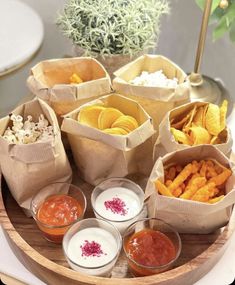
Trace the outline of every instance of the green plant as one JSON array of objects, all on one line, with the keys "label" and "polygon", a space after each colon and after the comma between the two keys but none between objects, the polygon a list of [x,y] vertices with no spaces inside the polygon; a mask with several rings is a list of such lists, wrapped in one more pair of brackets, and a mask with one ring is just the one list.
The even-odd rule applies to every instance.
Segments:
[{"label": "green plant", "polygon": [[[231,41],[235,42],[235,0],[213,0],[212,7],[211,11],[210,24],[217,24],[213,32],[213,39],[216,40],[220,38],[227,32],[229,33],[229,38],[230,36]],[[196,2],[201,9],[203,9],[206,0],[196,0]]]},{"label": "green plant", "polygon": [[64,35],[71,39],[73,43],[83,49],[87,55],[91,55],[95,56],[99,54],[103,56],[116,54],[131,55],[156,46],[160,30],[160,21],[161,15],[169,13],[169,8],[167,0],[71,0],[66,3],[63,12],[57,17],[57,23],[61,29]]}]

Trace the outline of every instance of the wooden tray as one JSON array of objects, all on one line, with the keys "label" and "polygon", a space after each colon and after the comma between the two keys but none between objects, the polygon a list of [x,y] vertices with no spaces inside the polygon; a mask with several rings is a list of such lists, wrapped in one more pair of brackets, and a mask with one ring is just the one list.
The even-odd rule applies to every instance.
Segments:
[{"label": "wooden tray", "polygon": [[[28,269],[47,284],[58,285],[63,284],[70,285],[101,284],[118,285],[122,284],[137,285],[151,285],[155,284],[168,285],[185,284],[189,285],[194,283],[205,275],[214,265],[219,259],[225,250],[232,233],[235,227],[235,212],[234,210],[229,224],[225,227],[212,234],[204,235],[181,234],[182,244],[182,252],[174,268],[166,272],[156,275],[145,277],[133,278],[129,272],[123,251],[113,271],[111,278],[103,278],[83,275],[70,269],[65,259],[60,245],[53,244],[45,240],[38,229],[33,219],[26,217],[11,195],[4,181],[0,193],[0,222],[6,231],[8,241],[15,254]],[[87,218],[93,216],[89,200],[92,191],[92,187],[81,180],[77,179],[73,182],[80,187],[86,195],[88,200],[88,208],[86,214]]]}]

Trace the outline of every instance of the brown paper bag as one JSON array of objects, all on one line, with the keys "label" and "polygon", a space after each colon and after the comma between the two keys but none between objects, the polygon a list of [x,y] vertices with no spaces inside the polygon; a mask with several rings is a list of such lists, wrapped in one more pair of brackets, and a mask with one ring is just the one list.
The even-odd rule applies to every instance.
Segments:
[{"label": "brown paper bag", "polygon": [[[55,59],[43,61],[34,66],[31,70],[31,74],[27,80],[27,84],[32,93],[48,103],[55,110],[56,114],[61,115],[65,114],[85,103],[93,99],[111,92],[111,83],[110,78],[103,66],[95,59],[87,57],[73,58]],[[69,79],[73,73],[76,73],[84,82],[80,84],[70,84]]]},{"label": "brown paper bag", "polygon": [[[225,155],[215,147],[211,145],[201,145],[170,153],[158,159],[155,164],[151,174],[145,192],[147,196],[151,196],[148,205],[148,212],[150,217],[156,217],[164,220],[176,228],[180,233],[202,233],[204,234],[212,232],[221,227],[225,226],[229,220],[232,210],[232,206],[235,202],[235,167],[233,163],[229,161]],[[157,179],[164,181],[164,172],[163,165],[167,165],[176,162],[184,165],[194,160],[198,161],[207,158],[216,160],[221,164],[232,169],[233,173],[226,183],[226,195],[221,201],[215,204],[210,204],[188,200],[163,196],[158,193],[155,188],[154,182]]]},{"label": "brown paper bag", "polygon": [[[76,164],[84,180],[91,184],[96,185],[107,178],[114,177],[124,177],[129,174],[137,173],[141,173],[145,175],[149,175],[153,164],[152,159],[152,153],[153,146],[151,138],[155,131],[154,131],[151,119],[138,103],[119,95],[112,94],[90,102],[73,111],[65,116],[62,125],[61,129],[68,134],[68,137]],[[98,103],[116,108],[123,112],[124,114],[134,116],[141,125],[138,128],[127,135],[123,136],[113,135],[107,134],[97,129],[78,123],[77,118],[79,112],[82,107]]]},{"label": "brown paper bag", "polygon": [[[167,153],[188,148],[191,148],[191,146],[182,144],[180,144],[176,141],[175,140],[170,130],[171,125],[170,122],[172,118],[179,116],[182,114],[186,113],[193,109],[194,106],[203,106],[210,103],[204,102],[193,102],[176,108],[171,111],[168,112],[162,121],[159,126],[159,135],[157,140],[154,146],[154,160],[155,162],[158,157],[163,156]],[[225,142],[220,144],[215,144],[216,147],[222,152],[226,155],[228,156],[230,155],[233,143],[233,139],[232,138],[230,129],[227,127],[226,132],[227,130],[227,138]]]},{"label": "brown paper bag", "polygon": [[8,115],[0,120],[0,164],[3,175],[13,196],[19,205],[24,209],[29,210],[32,197],[42,188],[53,182],[71,182],[72,174],[71,168],[62,144],[60,132],[56,117],[54,112],[46,103],[39,99],[35,99],[24,104],[16,108],[12,113],[23,116],[26,120],[28,115],[32,115],[34,121],[38,120],[39,114],[44,114],[45,117],[53,127],[56,133],[54,140],[43,142],[37,142],[29,144],[14,144],[10,143],[2,137],[6,129],[10,123],[10,119]]},{"label": "brown paper bag", "polygon": [[[158,130],[159,123],[168,111],[179,105],[189,102],[189,83],[186,79],[187,75],[181,68],[165,57],[158,55],[143,55],[115,72],[113,73],[116,77],[113,81],[113,87],[115,91],[139,102],[146,111],[153,119],[155,129]],[[140,75],[142,71],[147,71],[151,73],[162,69],[167,78],[177,78],[179,83],[176,88],[139,86],[130,84],[129,81]]]}]

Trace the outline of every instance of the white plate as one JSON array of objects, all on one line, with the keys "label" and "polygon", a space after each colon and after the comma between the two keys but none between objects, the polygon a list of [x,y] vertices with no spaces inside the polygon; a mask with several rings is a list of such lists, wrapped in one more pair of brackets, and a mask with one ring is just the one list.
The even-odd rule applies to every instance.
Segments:
[{"label": "white plate", "polygon": [[27,61],[38,49],[42,43],[44,31],[43,30],[43,24],[41,19],[37,13],[31,8],[22,2],[15,0],[0,0],[0,74],[7,72],[9,69],[13,69]]}]

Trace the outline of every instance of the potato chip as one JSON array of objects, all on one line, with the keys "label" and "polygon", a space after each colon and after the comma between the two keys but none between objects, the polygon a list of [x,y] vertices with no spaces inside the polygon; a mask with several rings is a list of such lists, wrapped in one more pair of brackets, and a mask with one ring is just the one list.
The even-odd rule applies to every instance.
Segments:
[{"label": "potato chip", "polygon": [[115,121],[112,125],[112,128],[119,127],[125,129],[129,132],[134,130],[135,129],[139,127],[138,123],[134,117],[126,115],[123,115],[121,116],[116,120]]},{"label": "potato chip", "polygon": [[205,105],[203,107],[203,112],[202,123],[202,127],[206,128],[206,116],[209,104]]},{"label": "potato chip", "polygon": [[127,135],[128,133],[127,131],[121,128],[115,127],[117,128],[112,128],[104,129],[103,132],[107,134],[118,135]]},{"label": "potato chip", "polygon": [[227,112],[228,102],[227,100],[224,100],[220,108],[220,129],[221,131],[225,129],[226,125],[226,116]]},{"label": "potato chip", "polygon": [[123,115],[123,113],[117,109],[113,108],[109,107],[111,108],[106,108],[99,114],[98,121],[98,128],[102,130],[105,129],[111,128],[113,123],[121,116]]},{"label": "potato chip", "polygon": [[209,104],[208,109],[206,113],[206,128],[210,134],[217,136],[220,132],[221,131],[220,124],[220,110],[218,106],[214,104]]},{"label": "potato chip", "polygon": [[172,128],[170,129],[172,134],[173,134],[175,140],[180,143],[188,145],[192,145],[192,143],[188,135],[181,131],[174,128]]},{"label": "potato chip", "polygon": [[195,104],[193,108],[193,109],[190,113],[190,114],[188,122],[187,121],[183,127],[183,131],[186,132],[187,132],[190,127],[192,123],[192,121],[196,112],[196,108],[197,108]]},{"label": "potato chip", "polygon": [[209,144],[211,140],[211,136],[208,131],[204,128],[199,126],[196,126],[193,122],[192,127],[189,128],[190,134],[190,139],[193,143],[193,145],[205,144]]},{"label": "potato chip", "polygon": [[100,105],[94,105],[92,106],[88,106],[81,109],[78,115],[77,119],[79,123],[90,126],[91,127],[98,128],[98,118],[100,114],[104,109],[105,111],[105,107]]},{"label": "potato chip", "polygon": [[200,107],[198,107],[196,111],[195,115],[192,121],[192,124],[193,122],[196,126],[200,126],[203,127],[203,123],[204,107],[202,106]]}]

